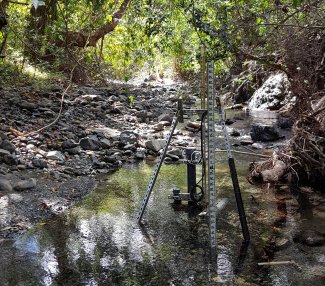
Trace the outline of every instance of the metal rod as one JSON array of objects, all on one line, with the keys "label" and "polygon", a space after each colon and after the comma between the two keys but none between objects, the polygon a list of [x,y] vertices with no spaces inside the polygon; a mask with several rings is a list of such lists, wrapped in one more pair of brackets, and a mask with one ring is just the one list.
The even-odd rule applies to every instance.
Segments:
[{"label": "metal rod", "polygon": [[208,83],[207,81],[208,93],[208,183],[209,205],[209,231],[210,239],[210,255],[211,261],[216,261],[216,201],[215,178],[215,122],[214,109],[215,101],[214,78],[214,61],[209,61],[207,67],[207,75]]},{"label": "metal rod", "polygon": [[236,200],[237,208],[241,225],[244,239],[245,243],[250,241],[250,236],[246,218],[246,216],[243,204],[240,188],[237,175],[234,159],[232,158],[228,158],[228,162],[232,181]]},{"label": "metal rod", "polygon": [[163,148],[163,150],[155,167],[153,175],[150,181],[148,186],[144,197],[139,211],[137,217],[137,222],[140,223],[142,218],[148,202],[152,191],[156,181],[160,169],[166,155],[168,147],[177,124],[179,112],[176,112],[172,122],[171,129],[167,135],[165,141]]},{"label": "metal rod", "polygon": [[243,204],[240,188],[234,160],[232,156],[229,140],[229,137],[225,123],[225,119],[224,110],[222,109],[220,101],[218,102],[219,108],[219,119],[221,122],[222,128],[224,133],[225,145],[227,153],[228,159],[228,163],[232,181],[234,191],[236,200],[237,208],[241,225],[242,229],[243,237],[245,242],[249,242],[250,240],[250,236],[246,218],[246,216]]}]

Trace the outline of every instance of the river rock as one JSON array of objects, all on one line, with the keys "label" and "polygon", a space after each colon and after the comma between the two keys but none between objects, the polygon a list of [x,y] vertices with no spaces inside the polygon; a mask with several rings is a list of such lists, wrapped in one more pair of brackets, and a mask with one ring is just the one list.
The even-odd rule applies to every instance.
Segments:
[{"label": "river rock", "polygon": [[155,130],[153,131],[159,132],[164,130],[164,125],[160,123],[159,123],[155,125],[154,125],[153,129]]},{"label": "river rock", "polygon": [[5,179],[1,179],[0,177],[0,191],[3,192],[12,192],[13,190],[12,186],[9,180]]},{"label": "river rock", "polygon": [[271,110],[278,110],[282,107],[289,103],[291,99],[290,83],[288,77],[285,73],[278,73],[270,76],[259,89],[255,91],[248,103],[248,109]]},{"label": "river rock", "polygon": [[160,122],[165,121],[172,122],[172,116],[169,114],[163,113],[165,114],[160,114],[162,115],[158,116],[158,121]]},{"label": "river rock", "polygon": [[250,135],[253,141],[263,141],[261,142],[275,141],[281,138],[277,127],[273,125],[263,125],[253,124],[251,130]]},{"label": "river rock", "polygon": [[18,106],[23,109],[32,110],[36,109],[37,108],[37,104],[35,104],[31,102],[29,102],[25,100],[21,100],[20,102],[19,100]]},{"label": "river rock", "polygon": [[5,155],[3,158],[3,162],[6,163],[6,164],[11,166],[19,164],[18,163],[18,161],[16,155],[12,154],[8,154],[10,155]]},{"label": "river rock", "polygon": [[19,181],[14,184],[14,190],[21,191],[30,189],[35,188],[37,184],[37,180],[34,178],[29,178],[31,179],[23,180]]},{"label": "river rock", "polygon": [[0,131],[0,132],[0,145],[3,139],[4,140],[9,138],[7,136],[4,132]]},{"label": "river rock", "polygon": [[297,242],[313,247],[314,246],[321,246],[325,244],[325,234],[317,231],[311,230],[303,230],[295,235],[294,237],[294,241]]},{"label": "river rock", "polygon": [[106,138],[101,138],[100,141],[101,147],[104,149],[109,149],[111,146],[111,141]]},{"label": "river rock", "polygon": [[32,165],[37,168],[43,169],[48,167],[48,165],[46,161],[39,159],[35,159],[33,160],[32,161]]},{"label": "river rock", "polygon": [[49,151],[46,156],[46,158],[50,160],[63,161],[65,160],[65,156],[59,151]]},{"label": "river rock", "polygon": [[71,139],[67,139],[69,140],[66,140],[62,143],[61,147],[63,151],[69,149],[73,148],[77,146],[78,146],[78,144],[72,140]]},{"label": "river rock", "polygon": [[135,155],[135,158],[141,160],[143,160],[145,157],[145,149],[143,148],[137,148]]},{"label": "river rock", "polygon": [[10,152],[6,150],[2,149],[0,149],[0,159],[7,155],[10,155]]},{"label": "river rock", "polygon": [[232,133],[231,131],[230,136],[237,137],[239,137],[241,135],[239,131],[235,130],[232,130]]},{"label": "river rock", "polygon": [[122,133],[121,131],[120,137],[120,141],[124,144],[134,144],[138,143],[138,134],[137,134],[132,131],[123,131]]},{"label": "river rock", "polygon": [[64,152],[66,152],[70,155],[76,155],[80,153],[81,151],[81,150],[80,146],[76,146],[76,147],[64,150],[66,151]]},{"label": "river rock", "polygon": [[103,98],[99,95],[95,94],[86,94],[84,95],[83,95],[80,97],[82,100],[90,102],[91,101],[98,101],[102,99]]},{"label": "river rock", "polygon": [[192,128],[197,130],[201,128],[201,124],[198,122],[188,122],[187,127]]},{"label": "river rock", "polygon": [[178,148],[173,148],[172,150],[168,151],[169,156],[170,155],[174,155],[180,158],[182,157],[182,150]]},{"label": "river rock", "polygon": [[141,110],[139,111],[138,111],[135,113],[136,117],[137,117],[143,120],[147,118],[148,116],[148,114],[146,110]]},{"label": "river rock", "polygon": [[237,121],[233,118],[228,118],[225,120],[225,124],[227,125],[231,125]]},{"label": "river rock", "polygon": [[16,147],[14,144],[13,144],[8,140],[4,139],[4,141],[3,139],[0,145],[0,149],[3,149],[9,151],[11,153],[15,151]]},{"label": "river rock", "polygon": [[157,152],[163,148],[164,140],[160,139],[151,139],[153,140],[149,140],[145,142],[146,149],[147,148],[155,152]]},{"label": "river rock", "polygon": [[171,161],[175,162],[179,161],[179,157],[175,155],[168,153],[166,156],[166,160],[168,157]]},{"label": "river rock", "polygon": [[100,142],[97,140],[92,138],[86,137],[80,140],[79,144],[83,150],[89,150],[96,151],[100,149]]},{"label": "river rock", "polygon": [[251,145],[252,148],[260,150],[260,149],[264,149],[266,147],[262,144],[260,143],[256,143],[256,142]]}]

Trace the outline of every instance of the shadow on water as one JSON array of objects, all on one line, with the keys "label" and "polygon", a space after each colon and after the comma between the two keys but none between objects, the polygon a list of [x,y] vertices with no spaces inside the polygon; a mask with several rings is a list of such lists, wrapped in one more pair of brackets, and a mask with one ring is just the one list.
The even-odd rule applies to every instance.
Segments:
[{"label": "shadow on water", "polygon": [[[134,218],[154,167],[144,164],[122,169],[107,178],[102,185],[66,214],[58,217],[44,225],[37,226],[13,243],[9,240],[0,244],[0,285],[159,285],[323,285],[322,276],[314,274],[318,264],[314,261],[317,249],[311,253],[307,252],[292,240],[293,233],[300,227],[298,206],[292,203],[292,195],[262,190],[248,184],[245,178],[247,170],[245,160],[239,157],[237,168],[252,239],[251,245],[243,245],[241,230],[226,163],[219,160],[217,171],[217,192],[219,198],[226,197],[229,202],[217,217],[217,239],[218,247],[216,264],[210,264],[208,230],[206,216],[198,215],[201,211],[185,204],[175,205],[168,199],[169,191],[175,186],[186,190],[186,170],[184,165],[163,165],[157,184],[151,197],[141,226],[136,224]],[[273,260],[279,261],[293,259],[297,264],[276,266],[257,266],[258,262]]]}]

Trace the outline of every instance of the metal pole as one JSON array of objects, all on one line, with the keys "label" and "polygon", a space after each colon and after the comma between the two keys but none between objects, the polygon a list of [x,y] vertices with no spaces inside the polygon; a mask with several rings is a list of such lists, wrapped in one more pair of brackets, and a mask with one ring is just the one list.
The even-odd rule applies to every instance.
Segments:
[{"label": "metal pole", "polygon": [[208,83],[207,81],[208,91],[208,183],[209,205],[209,214],[210,248],[210,257],[212,261],[216,261],[216,200],[215,177],[215,119],[214,110],[215,100],[214,77],[214,61],[209,61],[207,69],[207,75]]},{"label": "metal pole", "polygon": [[206,103],[205,105],[206,97],[206,53],[205,48],[203,45],[201,48],[201,108],[204,109],[206,108]]},{"label": "metal pole", "polygon": [[229,140],[229,137],[225,123],[225,117],[223,109],[222,110],[220,99],[218,103],[219,107],[219,116],[224,134],[225,143],[226,151],[227,149],[228,163],[230,172],[233,186],[236,200],[237,208],[241,225],[242,229],[243,237],[245,242],[249,242],[250,240],[250,236],[246,218],[246,216],[243,204],[240,188],[234,160],[232,156]]},{"label": "metal pole", "polygon": [[165,141],[163,148],[163,150],[157,163],[155,167],[153,175],[150,181],[148,186],[144,197],[139,211],[137,217],[137,222],[140,223],[150,197],[152,191],[156,181],[158,174],[167,152],[168,146],[170,142],[175,129],[178,121],[178,117],[179,113],[177,111],[172,121],[171,129],[167,135]]}]

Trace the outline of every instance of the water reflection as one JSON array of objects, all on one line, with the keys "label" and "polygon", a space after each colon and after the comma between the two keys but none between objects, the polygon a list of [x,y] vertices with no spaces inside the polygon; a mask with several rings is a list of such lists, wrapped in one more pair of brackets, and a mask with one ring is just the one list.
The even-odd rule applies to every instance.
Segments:
[{"label": "water reflection", "polygon": [[[133,215],[140,203],[152,170],[150,166],[143,164],[136,168],[120,170],[109,178],[104,185],[64,216],[60,216],[46,225],[35,228],[20,239],[15,244],[7,243],[0,247],[0,285],[160,285],[250,285],[299,285],[300,281],[321,285],[321,280],[307,275],[291,265],[278,267],[258,267],[256,263],[269,259],[282,260],[294,257],[300,265],[304,265],[306,257],[291,240],[291,231],[299,224],[292,204],[288,203],[287,196],[273,191],[263,192],[249,185],[245,179],[246,165],[240,160],[237,166],[252,238],[251,246],[242,245],[242,236],[231,183],[226,165],[218,164],[217,179],[218,198],[227,197],[228,205],[218,216],[217,227],[218,256],[216,265],[210,265],[208,233],[208,225],[204,216],[197,216],[201,209],[194,209],[184,204],[174,206],[168,198],[169,192],[175,186],[185,189],[186,174],[185,166],[164,165],[146,212],[142,227],[135,224]],[[290,243],[284,245],[282,252],[269,248],[284,235]],[[324,263],[318,252],[317,261]],[[255,201],[250,199],[253,193]]]}]

